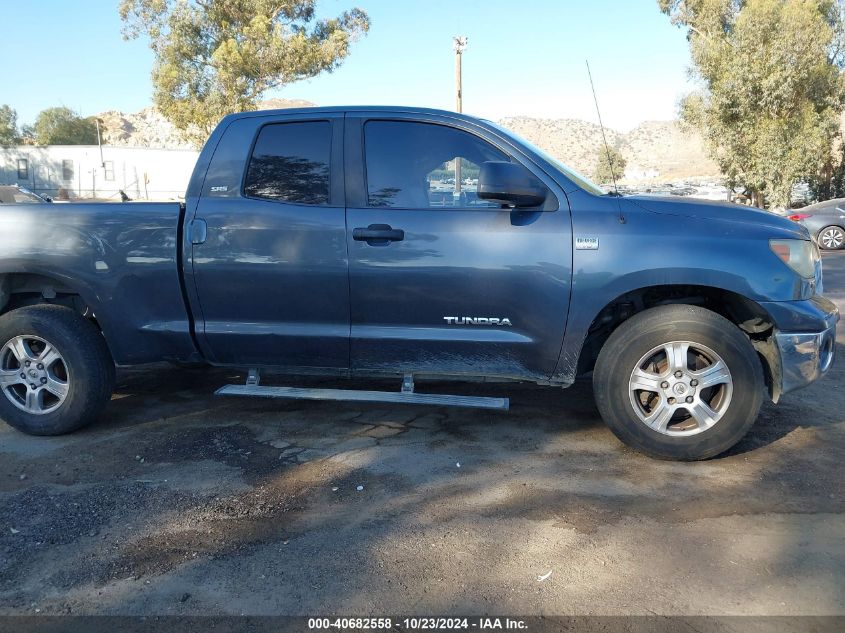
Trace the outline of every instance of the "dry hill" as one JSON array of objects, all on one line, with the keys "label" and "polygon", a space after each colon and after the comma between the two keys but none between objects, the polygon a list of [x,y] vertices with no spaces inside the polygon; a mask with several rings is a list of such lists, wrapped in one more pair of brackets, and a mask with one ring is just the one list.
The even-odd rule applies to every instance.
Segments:
[{"label": "dry hill", "polygon": [[[669,181],[697,177],[719,177],[718,166],[707,157],[700,135],[684,132],[676,121],[649,121],[641,124],[626,134],[610,129],[606,130],[608,144],[618,148],[627,161],[626,171],[634,180],[641,179]],[[509,117],[498,122],[527,139],[578,171],[590,176],[595,168],[602,145],[601,131],[598,125],[580,120],[566,119],[553,120],[524,117]]]},{"label": "dry hill", "polygon": [[[627,160],[629,180],[652,180],[669,181],[695,177],[718,177],[719,172],[715,164],[707,158],[699,135],[685,133],[674,121],[649,121],[641,124],[627,134],[607,129],[608,142],[619,149]],[[499,122],[545,150],[566,164],[587,175],[593,172],[602,143],[599,125],[581,120],[567,119],[541,119],[526,117],[508,117]],[[174,127],[151,106],[132,115],[110,110],[98,116],[104,120],[104,142],[109,145],[158,148],[191,149],[190,145],[182,141]],[[271,99],[261,103],[259,109],[269,109],[314,106],[311,102],[301,100]]]},{"label": "dry hill", "polygon": [[[98,115],[104,122],[103,142],[108,145],[176,149],[194,149],[191,144],[182,141],[175,127],[153,107],[147,107],[139,112],[131,114],[114,111],[109,111]],[[258,109],[277,109],[314,106],[315,104],[304,100],[270,99],[260,103]]]}]

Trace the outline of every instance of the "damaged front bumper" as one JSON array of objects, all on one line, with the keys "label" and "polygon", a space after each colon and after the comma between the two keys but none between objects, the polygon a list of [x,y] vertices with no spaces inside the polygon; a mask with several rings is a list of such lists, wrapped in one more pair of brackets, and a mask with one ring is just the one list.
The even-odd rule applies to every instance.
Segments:
[{"label": "damaged front bumper", "polygon": [[771,372],[771,397],[776,403],[780,396],[804,387],[825,375],[833,364],[836,352],[836,327],[840,317],[836,304],[818,294],[809,300],[803,301],[761,303],[775,321],[775,329],[768,350],[758,349],[767,361]]},{"label": "damaged front bumper", "polygon": [[836,340],[836,325],[821,332],[813,333],[802,333],[786,332],[776,333],[774,338],[780,356],[781,372],[781,380],[780,393],[785,394],[801,388],[822,377],[831,368],[835,356]]}]

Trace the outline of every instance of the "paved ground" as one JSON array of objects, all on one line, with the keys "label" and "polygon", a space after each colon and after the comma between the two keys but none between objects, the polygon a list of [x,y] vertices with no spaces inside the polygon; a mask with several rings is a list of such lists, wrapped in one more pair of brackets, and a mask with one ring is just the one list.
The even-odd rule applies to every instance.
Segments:
[{"label": "paved ground", "polygon": [[[600,422],[587,383],[562,392],[522,385],[505,389],[513,404],[510,414],[424,408],[212,399],[209,392],[232,377],[225,372],[187,372],[168,368],[122,374],[118,393],[99,425],[63,439],[29,438],[0,425],[0,613],[173,614],[476,613],[549,614],[845,614],[845,380],[843,359],[827,379],[764,410],[753,432],[729,455],[696,465],[653,461],[622,447]],[[825,257],[830,294],[845,302],[845,253]],[[450,387],[457,392],[494,395],[504,390],[494,386]]]}]

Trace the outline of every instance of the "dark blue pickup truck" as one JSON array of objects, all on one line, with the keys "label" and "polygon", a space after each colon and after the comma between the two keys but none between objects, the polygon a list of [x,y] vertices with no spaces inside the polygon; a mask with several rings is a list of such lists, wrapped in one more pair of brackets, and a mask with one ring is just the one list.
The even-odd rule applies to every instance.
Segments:
[{"label": "dark blue pickup truck", "polygon": [[[509,132],[489,122],[447,112],[402,108],[320,108],[245,113],[227,116],[209,138],[190,181],[185,204],[0,205],[0,418],[24,432],[45,435],[69,432],[91,421],[110,399],[116,366],[164,361],[238,367],[250,371],[246,384],[221,387],[224,395],[318,398],[508,408],[507,399],[419,393],[414,380],[441,379],[531,382],[561,388],[592,372],[596,402],[604,420],[621,440],[653,456],[687,460],[711,457],[734,445],[754,423],[765,394],[773,400],[822,376],[834,360],[837,308],[823,296],[819,253],[805,229],[788,220],[732,204],[609,194]],[[261,384],[261,369],[290,374],[398,377],[397,392],[297,388]]]}]

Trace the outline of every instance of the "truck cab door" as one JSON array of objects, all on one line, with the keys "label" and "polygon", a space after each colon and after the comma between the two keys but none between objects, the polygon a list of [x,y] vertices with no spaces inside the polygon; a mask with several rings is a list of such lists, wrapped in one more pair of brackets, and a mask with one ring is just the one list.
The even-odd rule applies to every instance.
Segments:
[{"label": "truck cab door", "polygon": [[187,286],[197,305],[197,337],[205,355],[217,364],[295,368],[347,369],[349,365],[349,305],[342,153],[343,112],[335,113],[240,116],[224,132],[210,162],[196,210],[188,225],[200,228],[193,232]]},{"label": "truck cab door", "polygon": [[[346,118],[347,213],[351,308],[351,362],[353,371],[479,376],[542,380],[550,378],[561,350],[570,296],[572,251],[570,215],[564,192],[520,151],[489,129],[443,115],[374,112]],[[514,161],[522,163],[549,188],[543,207],[527,210],[511,209],[477,198],[477,176],[482,163],[488,161]]]}]

